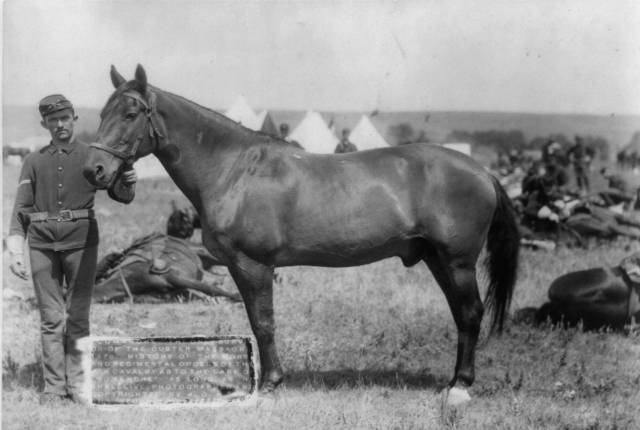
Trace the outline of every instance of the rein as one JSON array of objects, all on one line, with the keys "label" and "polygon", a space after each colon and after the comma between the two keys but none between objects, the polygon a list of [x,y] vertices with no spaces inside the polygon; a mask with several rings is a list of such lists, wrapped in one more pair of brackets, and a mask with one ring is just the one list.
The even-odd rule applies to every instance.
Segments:
[{"label": "rein", "polygon": [[[156,113],[155,102],[155,94],[149,90],[149,103],[136,92],[127,91],[122,94],[139,102],[145,108],[145,114],[147,118],[148,134],[149,138],[155,140],[155,146],[152,152],[154,152],[160,147],[160,138],[164,138],[155,122],[153,114]],[[135,160],[135,156],[140,145],[144,138],[144,133],[139,133],[136,140],[132,143],[123,137],[119,142],[119,145],[126,146],[127,150],[121,151],[97,142],[91,143],[90,147],[96,148],[104,151],[122,160],[126,164],[132,165]]]}]

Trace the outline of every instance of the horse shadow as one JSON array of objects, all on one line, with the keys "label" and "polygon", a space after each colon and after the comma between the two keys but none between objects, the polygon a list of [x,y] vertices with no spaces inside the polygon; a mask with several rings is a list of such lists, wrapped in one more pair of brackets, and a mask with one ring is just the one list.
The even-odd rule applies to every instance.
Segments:
[{"label": "horse shadow", "polygon": [[414,373],[397,370],[374,370],[338,369],[336,370],[322,371],[300,370],[287,373],[284,380],[284,385],[289,388],[300,388],[307,387],[332,390],[346,388],[373,387],[380,387],[396,389],[400,388],[417,389],[432,389],[438,391],[445,387],[450,380],[444,375],[439,376],[428,373]]}]

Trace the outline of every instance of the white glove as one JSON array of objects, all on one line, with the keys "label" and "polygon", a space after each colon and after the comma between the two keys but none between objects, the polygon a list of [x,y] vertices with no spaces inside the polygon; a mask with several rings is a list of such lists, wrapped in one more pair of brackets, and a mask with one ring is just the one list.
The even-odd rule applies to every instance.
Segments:
[{"label": "white glove", "polygon": [[28,279],[24,257],[23,252],[23,244],[24,240],[22,236],[16,235],[12,235],[7,238],[7,248],[10,254],[10,270],[18,277],[25,280]]}]

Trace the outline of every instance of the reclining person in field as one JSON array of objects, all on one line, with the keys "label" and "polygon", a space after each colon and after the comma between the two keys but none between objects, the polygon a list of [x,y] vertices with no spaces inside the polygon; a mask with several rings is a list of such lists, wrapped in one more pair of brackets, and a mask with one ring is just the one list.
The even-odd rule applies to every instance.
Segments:
[{"label": "reclining person in field", "polygon": [[[608,188],[600,192],[599,196],[603,201],[604,205],[609,207],[613,206],[622,205],[622,208],[627,210],[631,209],[637,197],[632,190],[627,181],[621,174],[616,174],[606,167],[603,167],[600,172],[603,178],[607,180],[608,184]],[[635,194],[637,194],[637,190],[635,190]]]},{"label": "reclining person in field", "polygon": [[598,237],[608,239],[612,239],[618,236],[624,236],[636,239],[640,239],[640,222],[629,215],[619,213],[611,210],[605,207],[601,207],[587,202],[582,202],[572,207],[569,216],[563,222],[569,227],[581,235]]},{"label": "reclining person in field", "polygon": [[219,296],[226,297],[234,301],[242,301],[241,296],[237,293],[230,293],[211,283],[203,282],[204,270],[208,270],[218,262],[203,248],[187,240],[193,235],[197,215],[187,210],[178,210],[175,206],[167,224],[167,234],[153,233],[136,240],[126,249],[121,252],[110,253],[98,262],[93,301],[100,303],[125,301],[164,301],[188,296],[190,292],[198,292],[214,297]]},{"label": "reclining person in field", "polygon": [[557,165],[551,164],[545,167],[541,163],[535,162],[522,182],[523,193],[514,201],[514,205],[521,215],[521,222],[520,226],[522,241],[522,245],[547,248],[547,244],[552,246],[548,249],[553,249],[556,243],[563,243],[569,246],[579,246],[583,245],[582,237],[561,222],[561,210],[555,203],[570,198],[572,194],[566,190],[567,178]]},{"label": "reclining person in field", "polygon": [[516,312],[515,320],[522,320],[533,319],[537,324],[549,320],[554,324],[562,323],[569,326],[573,326],[582,321],[584,328],[589,330],[607,327],[621,329],[633,321],[640,322],[640,252],[623,259],[617,267],[596,268],[567,273],[555,279],[551,284],[548,291],[549,301],[539,308],[525,308]]},{"label": "reclining person in field", "polygon": [[566,191],[560,181],[555,179],[555,174],[538,165],[539,170],[530,172],[528,176],[523,180],[523,194],[516,203],[516,207],[520,207],[522,214],[522,236],[525,241],[533,239],[549,239],[574,245],[585,245],[584,239],[591,237],[606,239],[612,239],[618,236],[624,236],[640,240],[640,221],[627,214],[623,214],[598,205],[592,201],[593,197],[582,199]]}]

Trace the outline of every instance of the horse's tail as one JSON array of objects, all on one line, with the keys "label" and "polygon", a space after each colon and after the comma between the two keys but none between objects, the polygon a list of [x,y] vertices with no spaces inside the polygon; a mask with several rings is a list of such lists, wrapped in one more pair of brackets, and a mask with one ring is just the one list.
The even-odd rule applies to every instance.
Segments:
[{"label": "horse's tail", "polygon": [[505,191],[496,178],[492,176],[497,199],[496,209],[488,232],[487,245],[488,257],[485,263],[489,276],[489,284],[485,299],[485,307],[492,312],[491,332],[497,328],[501,333],[506,313],[510,304],[517,276],[518,261],[520,242],[520,235],[515,212],[510,200]]}]

